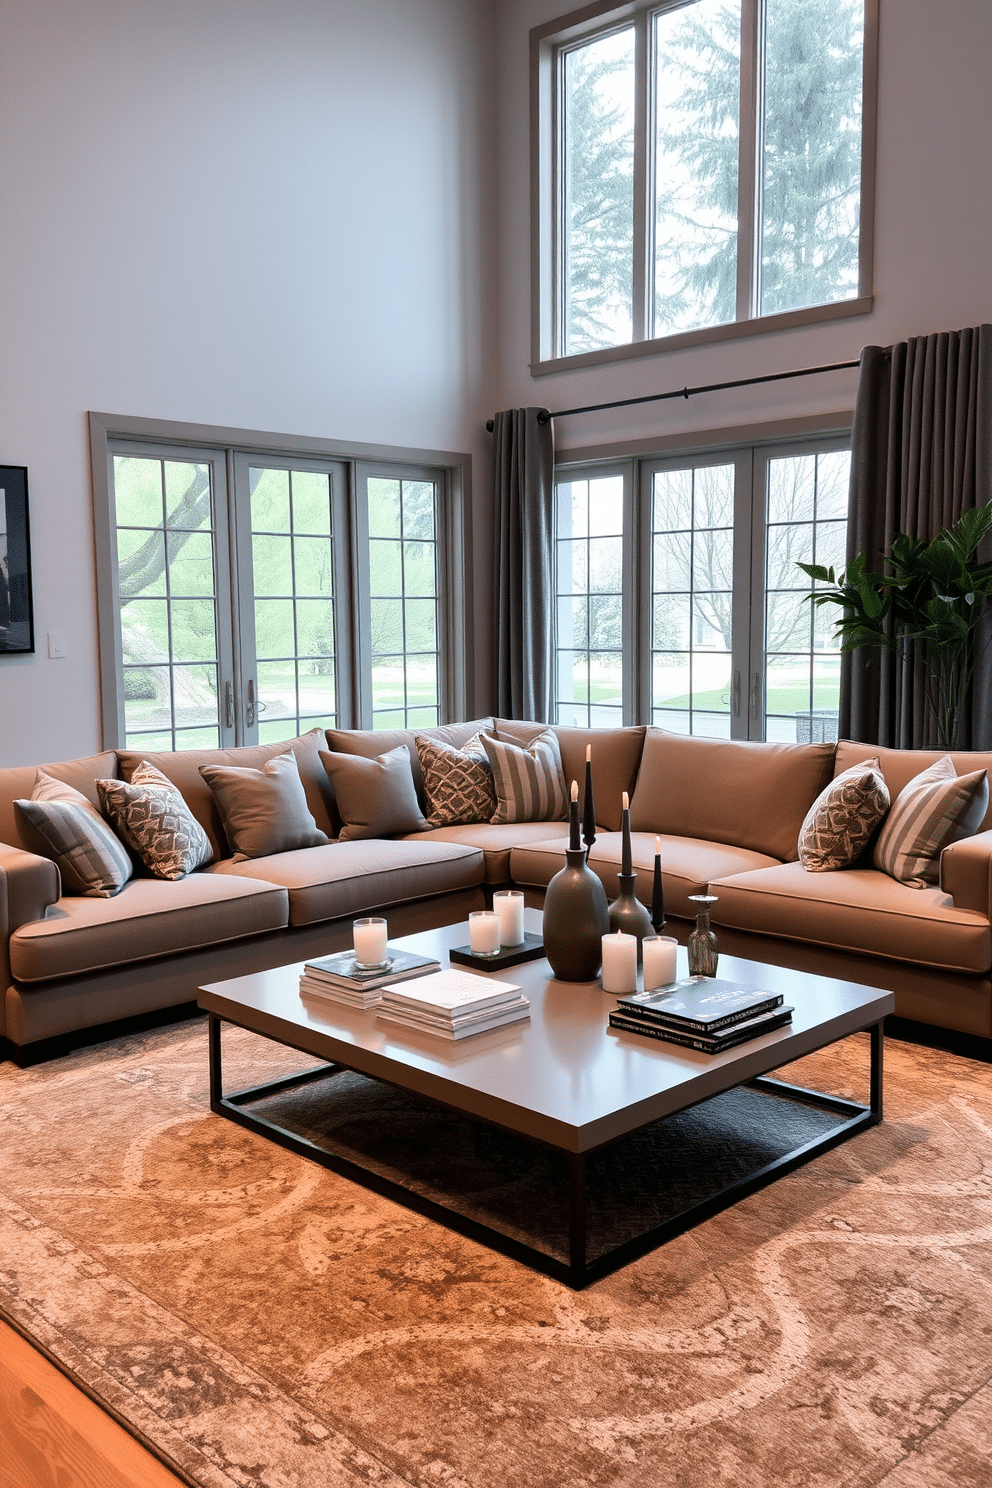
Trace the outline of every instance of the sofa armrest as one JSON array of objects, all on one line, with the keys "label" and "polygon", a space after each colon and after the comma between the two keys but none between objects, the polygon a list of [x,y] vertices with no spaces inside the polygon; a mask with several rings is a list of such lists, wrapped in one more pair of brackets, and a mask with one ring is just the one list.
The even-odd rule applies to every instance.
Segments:
[{"label": "sofa armrest", "polygon": [[992,919],[992,829],[958,841],[944,849],[940,858],[940,888],[953,899],[956,908],[974,910]]},{"label": "sofa armrest", "polygon": [[44,918],[49,907],[58,901],[61,891],[60,874],[52,860],[0,842],[0,979],[0,997],[4,996],[10,980],[8,941],[13,932],[24,924]]}]

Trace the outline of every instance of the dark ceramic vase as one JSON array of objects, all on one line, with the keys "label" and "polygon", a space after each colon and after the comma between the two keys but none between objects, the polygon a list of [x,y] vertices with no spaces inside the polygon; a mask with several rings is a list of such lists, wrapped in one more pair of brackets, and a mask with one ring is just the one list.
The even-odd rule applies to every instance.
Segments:
[{"label": "dark ceramic vase", "polygon": [[606,893],[601,881],[587,866],[585,848],[566,850],[567,866],[554,876],[547,886],[543,911],[543,937],[545,953],[556,979],[567,982],[593,982],[598,977],[602,963],[602,937],[610,928]]},{"label": "dark ceramic vase", "polygon": [[648,910],[637,898],[634,891],[638,875],[621,873],[617,875],[621,893],[609,906],[609,930],[614,933],[620,932],[636,936],[638,943],[638,964],[642,962],[641,943],[646,936],[652,936],[656,933]]}]

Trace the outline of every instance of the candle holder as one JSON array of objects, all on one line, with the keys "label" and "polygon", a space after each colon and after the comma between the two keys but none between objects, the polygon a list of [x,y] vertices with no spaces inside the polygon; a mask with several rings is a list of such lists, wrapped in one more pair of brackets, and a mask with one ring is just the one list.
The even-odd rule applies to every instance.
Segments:
[{"label": "candle holder", "polygon": [[628,874],[618,874],[619,896],[609,906],[609,928],[612,933],[620,932],[636,937],[638,964],[642,962],[642,943],[645,937],[653,935],[655,931],[648,910],[636,897],[635,890],[637,875],[632,872]]},{"label": "candle holder", "polygon": [[709,916],[713,905],[718,902],[717,897],[708,895],[690,895],[689,900],[698,906],[695,929],[689,935],[687,945],[690,975],[697,976],[715,977],[718,963],[718,948],[716,935],[711,929]]},{"label": "candle holder", "polygon": [[579,846],[566,849],[566,866],[553,877],[547,887],[543,911],[543,937],[545,954],[555,976],[559,981],[580,983],[596,981],[602,964],[602,937],[610,928],[606,893],[601,881],[586,865],[586,848]]}]

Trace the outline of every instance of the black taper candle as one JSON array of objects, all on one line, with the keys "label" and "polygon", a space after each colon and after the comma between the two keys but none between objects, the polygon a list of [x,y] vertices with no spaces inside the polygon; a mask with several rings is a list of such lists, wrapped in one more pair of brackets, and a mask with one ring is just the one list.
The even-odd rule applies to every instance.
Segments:
[{"label": "black taper candle", "polygon": [[632,872],[632,855],[630,829],[630,822],[628,794],[624,792],[622,798],[622,862],[621,873],[629,876]]},{"label": "black taper candle", "polygon": [[577,782],[573,781],[571,787],[569,851],[582,851],[582,846],[580,838],[579,821],[578,788]]},{"label": "black taper candle", "polygon": [[582,826],[582,833],[587,855],[596,838],[596,823],[590,747],[587,746],[585,773]]},{"label": "black taper candle", "polygon": [[662,874],[660,844],[660,839],[656,839],[656,849],[654,861],[654,872],[651,915],[651,920],[656,932],[660,933],[664,927],[665,919],[664,891]]}]

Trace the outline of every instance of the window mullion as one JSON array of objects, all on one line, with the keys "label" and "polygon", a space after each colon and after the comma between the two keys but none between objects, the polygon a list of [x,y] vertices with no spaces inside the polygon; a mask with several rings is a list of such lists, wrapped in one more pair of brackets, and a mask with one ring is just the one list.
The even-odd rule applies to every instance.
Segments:
[{"label": "window mullion", "polygon": [[649,339],[652,329],[652,288],[649,282],[652,238],[653,201],[651,160],[652,154],[649,124],[651,115],[651,73],[648,34],[649,18],[647,12],[641,11],[635,18],[635,60],[633,202],[632,341]]},{"label": "window mullion", "polygon": [[738,200],[738,239],[736,316],[738,321],[752,319],[757,313],[759,245],[761,214],[761,180],[760,159],[762,140],[763,98],[763,34],[764,0],[743,0],[741,14],[741,71]]}]

